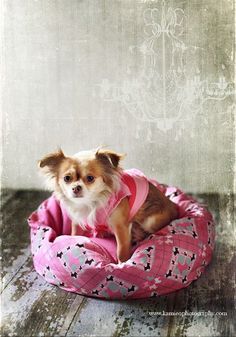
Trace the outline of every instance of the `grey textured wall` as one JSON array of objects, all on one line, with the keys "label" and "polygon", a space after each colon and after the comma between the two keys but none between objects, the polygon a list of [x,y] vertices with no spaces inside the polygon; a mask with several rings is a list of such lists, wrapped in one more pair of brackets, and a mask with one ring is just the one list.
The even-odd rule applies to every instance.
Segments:
[{"label": "grey textured wall", "polygon": [[160,181],[176,185],[188,191],[199,192],[228,192],[233,189],[234,173],[234,57],[234,0],[175,0],[169,1],[155,0],[34,0],[4,0],[3,5],[4,16],[3,49],[4,80],[3,85],[3,110],[4,114],[3,133],[3,186],[15,188],[41,188],[41,181],[38,176],[36,162],[42,155],[60,146],[69,154],[103,144],[128,154],[124,167],[136,167]]}]

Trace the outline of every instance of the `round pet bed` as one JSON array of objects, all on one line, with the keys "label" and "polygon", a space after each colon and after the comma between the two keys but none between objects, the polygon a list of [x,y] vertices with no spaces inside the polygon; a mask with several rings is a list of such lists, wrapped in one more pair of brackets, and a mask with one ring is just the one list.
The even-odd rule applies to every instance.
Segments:
[{"label": "round pet bed", "polygon": [[133,298],[146,298],[166,294],[186,287],[200,276],[211,259],[214,246],[215,231],[212,216],[206,209],[190,196],[176,188],[163,185],[158,185],[166,195],[179,206],[179,218],[173,221],[167,226],[155,234],[151,235],[137,245],[133,247],[132,254],[129,260],[117,265],[116,250],[116,240],[112,237],[103,238],[95,237],[90,232],[82,232],[76,236],[71,236],[71,221],[60,203],[52,196],[41,204],[28,220],[31,231],[31,247],[35,270],[49,282],[58,286],[65,290],[89,296],[110,299]]}]

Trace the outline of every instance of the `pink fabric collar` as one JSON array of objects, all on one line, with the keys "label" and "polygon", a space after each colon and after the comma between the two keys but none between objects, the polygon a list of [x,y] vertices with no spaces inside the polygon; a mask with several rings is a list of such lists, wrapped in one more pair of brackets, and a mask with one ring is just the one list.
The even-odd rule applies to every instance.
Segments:
[{"label": "pink fabric collar", "polygon": [[130,192],[129,200],[130,210],[130,214],[129,219],[132,219],[143,204],[146,199],[148,192],[148,180],[142,172],[136,169],[125,170],[122,179],[128,188]]}]

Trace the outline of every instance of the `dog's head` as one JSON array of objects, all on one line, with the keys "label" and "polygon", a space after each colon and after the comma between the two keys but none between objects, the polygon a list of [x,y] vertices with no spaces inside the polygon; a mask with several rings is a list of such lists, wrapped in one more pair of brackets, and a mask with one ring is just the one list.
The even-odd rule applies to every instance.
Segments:
[{"label": "dog's head", "polygon": [[39,161],[39,166],[42,172],[47,175],[50,181],[53,182],[53,189],[63,194],[67,198],[76,203],[78,203],[84,200],[96,200],[102,193],[115,191],[119,186],[119,178],[120,170],[119,163],[123,156],[123,155],[110,150],[103,149],[83,151],[71,156],[67,156],[60,150],[47,155]]}]

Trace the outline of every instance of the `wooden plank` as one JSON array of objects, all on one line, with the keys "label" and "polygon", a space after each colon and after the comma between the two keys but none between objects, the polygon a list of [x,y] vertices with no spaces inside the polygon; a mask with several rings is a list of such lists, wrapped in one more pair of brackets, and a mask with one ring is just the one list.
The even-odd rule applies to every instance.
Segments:
[{"label": "wooden plank", "polygon": [[30,249],[29,245],[27,248],[20,249],[20,254],[16,257],[15,257],[17,253],[16,250],[10,248],[4,249],[4,253],[8,252],[9,255],[11,255],[10,260],[8,260],[9,264],[7,264],[5,258],[4,261],[4,266],[2,270],[1,293],[2,292],[14,277],[20,269],[25,263],[31,255]]},{"label": "wooden plank", "polygon": [[24,191],[18,191],[12,195],[5,204],[5,205],[2,211],[2,228],[3,248],[16,247],[20,247],[20,248],[28,246],[29,238],[29,232],[27,224],[27,219],[31,212],[37,208],[43,199],[45,199],[49,194],[46,192]]},{"label": "wooden plank", "polygon": [[30,254],[29,247],[29,228],[27,224],[27,219],[30,213],[37,208],[41,201],[48,197],[48,192],[24,191],[9,191],[9,197],[6,189],[4,192],[4,206],[2,209],[2,244],[1,248],[2,252],[1,269],[1,287],[3,290],[22,265],[24,264]]},{"label": "wooden plank", "polygon": [[167,310],[167,296],[163,296],[157,299],[114,301],[109,301],[93,299],[90,299],[82,309],[76,316],[67,334],[67,335],[71,337],[80,335],[109,336],[162,336],[166,335],[169,319],[169,317],[159,317],[157,323],[157,317],[149,314],[149,312],[156,311],[157,305],[163,310]]},{"label": "wooden plank", "polygon": [[1,208],[2,209],[4,209],[5,206],[8,202],[17,192],[16,190],[12,189],[3,189],[0,191],[1,195],[0,193],[1,202],[0,200]]},{"label": "wooden plank", "polygon": [[[20,336],[63,336],[65,331],[69,328],[71,321],[82,303],[85,301],[84,297],[71,293],[66,292],[55,286],[50,285],[40,276],[33,270],[31,257],[26,262],[20,269],[13,279],[4,290],[1,297],[2,305],[2,336],[9,336],[13,335]],[[63,334],[61,333],[62,328]]]}]

